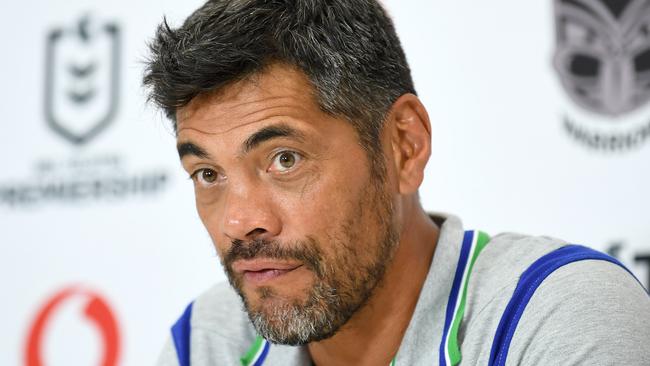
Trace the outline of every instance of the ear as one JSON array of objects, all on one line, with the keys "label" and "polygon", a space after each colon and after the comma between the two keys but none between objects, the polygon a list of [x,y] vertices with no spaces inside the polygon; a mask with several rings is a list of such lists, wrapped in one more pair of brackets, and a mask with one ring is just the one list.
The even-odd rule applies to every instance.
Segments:
[{"label": "ear", "polygon": [[410,93],[401,96],[392,106],[389,115],[389,120],[387,125],[390,129],[391,142],[393,155],[393,162],[395,166],[399,185],[399,194],[411,194],[416,192],[423,181],[425,168],[431,153],[431,128],[428,113],[418,97]]}]

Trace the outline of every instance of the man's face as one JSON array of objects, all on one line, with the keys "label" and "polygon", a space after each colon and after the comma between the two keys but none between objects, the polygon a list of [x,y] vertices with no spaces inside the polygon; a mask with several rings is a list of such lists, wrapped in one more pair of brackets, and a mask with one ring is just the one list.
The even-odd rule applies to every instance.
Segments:
[{"label": "man's face", "polygon": [[200,96],[178,111],[178,146],[184,168],[193,177],[198,212],[212,239],[231,283],[243,299],[247,311],[258,332],[272,342],[297,345],[329,338],[366,302],[382,278],[397,246],[398,230],[393,218],[391,184],[377,178],[383,174],[371,169],[366,153],[359,144],[357,133],[348,122],[328,115],[320,110],[312,94],[313,89],[303,74],[285,66],[275,64],[254,78],[228,86],[218,94]]}]

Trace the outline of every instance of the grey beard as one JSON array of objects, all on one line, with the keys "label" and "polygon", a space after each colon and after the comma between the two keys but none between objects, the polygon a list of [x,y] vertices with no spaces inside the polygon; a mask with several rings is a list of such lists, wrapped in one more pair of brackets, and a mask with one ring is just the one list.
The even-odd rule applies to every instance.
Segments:
[{"label": "grey beard", "polygon": [[[359,309],[366,305],[375,289],[381,286],[387,267],[391,262],[399,241],[399,228],[393,221],[393,214],[391,202],[385,191],[381,190],[377,193],[368,190],[360,197],[358,211],[362,216],[365,214],[376,215],[373,219],[383,231],[379,236],[377,245],[369,263],[359,263],[356,243],[360,242],[358,234],[351,229],[366,222],[360,217],[355,217],[344,223],[342,237],[337,241],[339,249],[335,262],[329,263],[321,255],[318,242],[311,238],[292,246],[283,246],[275,242],[258,242],[244,243],[240,241],[235,242],[223,261],[229,280],[242,299],[250,320],[260,336],[273,343],[297,346],[330,338],[346,324]],[[305,263],[307,269],[313,271],[315,282],[300,301],[280,298],[270,287],[261,287],[257,289],[260,300],[258,307],[250,305],[243,293],[241,279],[233,273],[231,264],[237,259],[244,258],[249,259],[258,256],[265,256],[273,258],[293,258]]]},{"label": "grey beard", "polygon": [[[265,311],[254,311],[248,309],[249,318],[259,334],[272,343],[296,346],[329,338],[337,331],[341,323],[345,321],[346,315],[340,312],[340,300],[335,289],[322,283],[312,288],[306,304],[295,303],[275,304]],[[266,297],[272,297],[272,294],[265,294]],[[343,313],[352,312],[348,310]]]},{"label": "grey beard", "polygon": [[[361,308],[366,305],[375,289],[381,286],[386,268],[391,261],[398,242],[397,230],[392,226],[388,226],[383,240],[379,246],[375,261],[365,268],[360,268],[356,276],[350,275],[339,278],[322,266],[317,266],[320,272],[314,285],[309,289],[305,300],[284,300],[276,295],[271,288],[263,287],[258,289],[262,304],[257,308],[250,306],[240,288],[231,277],[231,282],[238,291],[251,321],[260,336],[273,343],[296,346],[331,338]],[[356,257],[356,253],[351,250],[347,259]],[[348,264],[339,271],[354,267]]]}]

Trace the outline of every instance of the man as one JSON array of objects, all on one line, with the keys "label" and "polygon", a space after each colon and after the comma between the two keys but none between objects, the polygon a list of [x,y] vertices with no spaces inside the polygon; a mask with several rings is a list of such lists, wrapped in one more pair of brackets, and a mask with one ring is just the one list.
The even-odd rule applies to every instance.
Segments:
[{"label": "man", "polygon": [[144,80],[152,98],[174,123],[180,160],[195,184],[197,210],[216,247],[231,285],[217,285],[193,302],[174,326],[159,365],[408,365],[499,364],[554,365],[579,364],[650,364],[650,300],[641,285],[615,259],[550,238],[505,234],[490,238],[481,232],[464,232],[459,219],[446,215],[427,215],[419,204],[418,191],[430,153],[431,130],[427,112],[415,93],[408,65],[390,19],[375,0],[220,0],[207,2],[176,29],[161,24],[151,46],[152,53]]}]

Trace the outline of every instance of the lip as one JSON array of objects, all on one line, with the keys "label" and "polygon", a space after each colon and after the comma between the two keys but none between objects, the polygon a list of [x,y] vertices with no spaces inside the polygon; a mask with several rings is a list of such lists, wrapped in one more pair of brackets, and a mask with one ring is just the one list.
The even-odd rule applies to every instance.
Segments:
[{"label": "lip", "polygon": [[233,263],[233,270],[238,273],[251,272],[257,272],[267,270],[274,270],[287,271],[295,269],[301,265],[300,263],[290,262],[278,260],[259,258],[261,259],[243,260],[238,260]]},{"label": "lip", "polygon": [[241,274],[247,282],[256,285],[261,285],[273,280],[284,276],[303,266],[301,263],[283,261],[271,259],[254,259],[252,260],[238,260],[233,263],[233,270],[237,273]]}]

